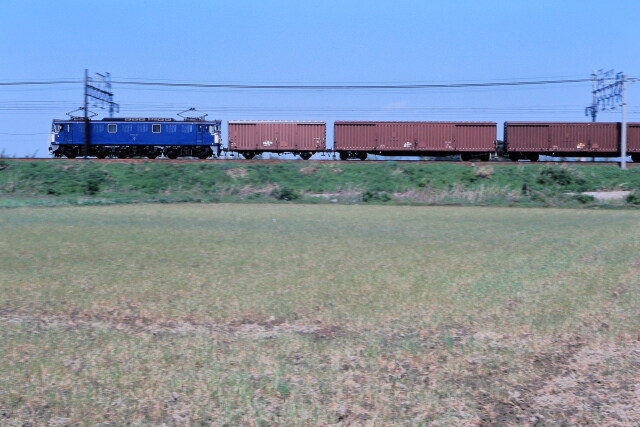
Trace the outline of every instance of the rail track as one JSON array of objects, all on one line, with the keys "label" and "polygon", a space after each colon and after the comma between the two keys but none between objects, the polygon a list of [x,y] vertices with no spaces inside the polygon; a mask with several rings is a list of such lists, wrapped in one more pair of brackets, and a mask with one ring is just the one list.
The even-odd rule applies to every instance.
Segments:
[{"label": "rail track", "polygon": [[[153,163],[178,164],[197,163],[230,164],[267,164],[290,163],[311,164],[315,163],[330,164],[364,164],[387,163],[391,161],[399,163],[434,164],[455,164],[471,166],[492,165],[490,166],[513,165],[562,165],[583,166],[588,165],[595,166],[619,166],[620,162],[610,161],[541,161],[535,162],[523,161],[519,162],[509,161],[469,161],[423,160],[367,160],[363,161],[357,160],[311,160],[289,159],[255,159],[249,160],[237,158],[207,159],[159,159],[137,158],[122,159],[114,158],[101,159],[93,158],[77,158],[73,159],[61,158],[32,158],[6,158],[6,160],[29,162],[84,162],[88,161],[96,163],[113,163],[130,164]],[[640,166],[640,163],[627,162],[627,167]]]}]

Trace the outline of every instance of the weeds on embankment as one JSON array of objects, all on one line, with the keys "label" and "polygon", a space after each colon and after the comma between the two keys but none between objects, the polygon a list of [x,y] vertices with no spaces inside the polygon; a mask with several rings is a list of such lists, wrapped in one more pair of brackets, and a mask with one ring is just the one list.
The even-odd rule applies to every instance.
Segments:
[{"label": "weeds on embankment", "polygon": [[[318,161],[312,164],[296,162],[273,164],[211,163],[183,164],[147,163],[127,164],[107,164],[88,162],[21,162],[1,159],[0,184],[0,207],[194,202],[203,203],[230,202],[255,203],[273,202],[406,204],[492,206],[619,207],[632,207],[640,205],[640,167],[624,171],[608,166],[568,166],[479,164],[475,166],[448,164],[421,164],[390,161],[380,164],[360,164],[352,162],[324,164]],[[625,190],[633,192],[626,198],[604,202],[580,193],[600,190]]]}]

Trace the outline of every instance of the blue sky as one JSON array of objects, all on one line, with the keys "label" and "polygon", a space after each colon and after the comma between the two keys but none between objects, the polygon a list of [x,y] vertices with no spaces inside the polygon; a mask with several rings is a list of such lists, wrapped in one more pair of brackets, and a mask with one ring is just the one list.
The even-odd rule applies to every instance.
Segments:
[{"label": "blue sky", "polygon": [[[110,71],[114,80],[177,81],[205,83],[434,83],[588,78],[594,68],[612,68],[640,78],[640,58],[636,44],[640,37],[640,2],[634,1],[480,1],[345,1],[117,1],[12,1],[0,1],[0,82],[82,78],[85,67],[92,72]],[[500,123],[506,120],[587,120],[583,110],[590,102],[590,82],[559,86],[420,90],[291,91],[261,90],[143,88],[114,85],[115,100],[121,104],[121,116],[169,116],[193,106],[220,120],[253,119],[345,120],[490,120]],[[46,155],[51,118],[66,118],[65,113],[82,105],[82,85],[31,87],[0,87],[0,151],[7,155]],[[640,121],[640,82],[629,85],[629,121]],[[598,121],[619,121],[620,111],[601,113]]]}]

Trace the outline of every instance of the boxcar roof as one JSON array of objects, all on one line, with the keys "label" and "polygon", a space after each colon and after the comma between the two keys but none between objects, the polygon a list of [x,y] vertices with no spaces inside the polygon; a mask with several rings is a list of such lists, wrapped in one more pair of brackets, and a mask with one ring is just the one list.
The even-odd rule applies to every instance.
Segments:
[{"label": "boxcar roof", "polygon": [[486,125],[496,125],[496,122],[476,121],[335,121],[334,124],[382,124],[401,123],[414,124],[418,123],[439,124],[453,124]]},{"label": "boxcar roof", "polygon": [[230,120],[227,124],[316,124],[320,125],[327,123],[323,121],[293,121],[281,120],[283,121],[271,120]]}]

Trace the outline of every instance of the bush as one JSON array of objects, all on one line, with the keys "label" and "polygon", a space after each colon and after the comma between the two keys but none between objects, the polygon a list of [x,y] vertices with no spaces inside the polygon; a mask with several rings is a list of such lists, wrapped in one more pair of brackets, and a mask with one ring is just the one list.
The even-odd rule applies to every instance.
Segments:
[{"label": "bush", "polygon": [[636,205],[640,206],[640,190],[636,190],[628,195],[627,196],[625,200],[627,204]]},{"label": "bush", "polygon": [[595,197],[591,195],[582,194],[572,195],[571,199],[576,201],[582,204],[587,204],[594,203],[596,199],[595,198]]},{"label": "bush", "polygon": [[272,193],[272,196],[279,200],[283,200],[287,201],[300,199],[301,195],[298,192],[291,188],[287,187],[276,188]]},{"label": "bush", "polygon": [[537,183],[546,186],[560,186],[564,187],[571,186],[583,186],[586,182],[581,172],[571,168],[565,167],[550,167],[541,170],[536,180]]},{"label": "bush", "polygon": [[362,198],[363,202],[387,202],[391,200],[392,199],[391,195],[385,192],[380,192],[367,190],[363,193]]}]

